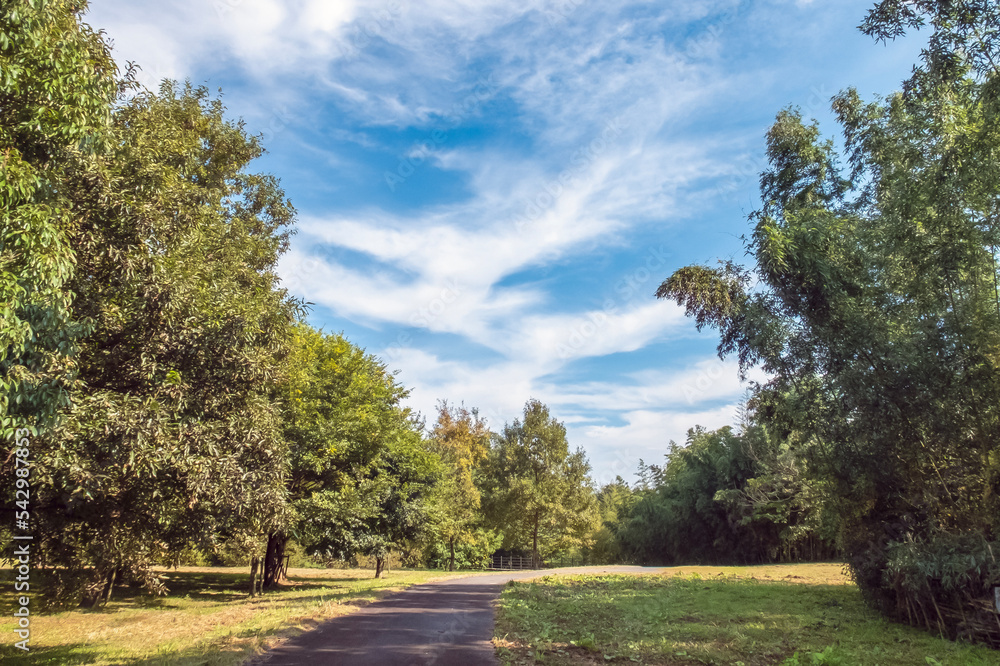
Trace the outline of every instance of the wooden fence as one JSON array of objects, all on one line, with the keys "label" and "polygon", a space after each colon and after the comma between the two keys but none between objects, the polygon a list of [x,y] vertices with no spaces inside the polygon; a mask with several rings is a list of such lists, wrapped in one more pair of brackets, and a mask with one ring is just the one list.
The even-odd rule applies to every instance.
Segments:
[{"label": "wooden fence", "polygon": [[543,563],[536,561],[531,556],[503,556],[493,555],[489,569],[494,570],[529,570],[542,568]]},{"label": "wooden fence", "polygon": [[489,570],[528,570],[579,566],[583,564],[582,560],[572,558],[549,561],[534,560],[531,556],[504,556],[494,555],[491,559]]}]

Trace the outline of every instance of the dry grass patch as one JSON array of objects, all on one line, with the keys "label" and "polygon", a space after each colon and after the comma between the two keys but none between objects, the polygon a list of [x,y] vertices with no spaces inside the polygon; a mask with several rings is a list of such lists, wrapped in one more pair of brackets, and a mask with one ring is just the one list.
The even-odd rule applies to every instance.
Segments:
[{"label": "dry grass patch", "polygon": [[723,576],[734,576],[742,578],[771,581],[786,581],[812,585],[854,585],[844,565],[840,563],[803,563],[801,564],[782,564],[740,567],[690,566],[665,568],[658,572],[662,575],[688,577],[696,574],[704,578]]}]

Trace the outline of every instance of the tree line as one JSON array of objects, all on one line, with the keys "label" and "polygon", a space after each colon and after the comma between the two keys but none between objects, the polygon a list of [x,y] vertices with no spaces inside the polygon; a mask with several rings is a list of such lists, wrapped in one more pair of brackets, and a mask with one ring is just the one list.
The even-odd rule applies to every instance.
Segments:
[{"label": "tree line", "polygon": [[[430,427],[403,405],[408,392],[381,361],[339,336],[306,325],[307,307],[283,289],[274,269],[294,230],[295,212],[275,177],[252,170],[261,143],[204,88],[166,81],[156,93],[138,89],[131,66],[119,73],[104,37],[80,20],[85,2],[0,0],[0,440],[30,432],[30,503],[4,498],[1,531],[8,538],[16,514],[29,508],[35,559],[48,573],[47,593],[70,603],[101,603],[123,582],[163,591],[153,566],[230,549],[245,554],[252,594],[281,583],[283,560],[293,547],[323,561],[371,556],[379,575],[392,553],[446,568],[483,566],[493,552],[523,552],[540,561],[571,553],[589,562],[764,562],[844,557],[868,602],[894,618],[944,633],[1000,644],[990,595],[1000,581],[997,533],[1000,510],[1000,354],[998,45],[999,9],[980,1],[878,2],[860,27],[881,41],[930,25],[929,45],[900,92],[868,103],[850,89],[832,99],[844,140],[841,151],[793,107],[781,112],[766,137],[769,166],[761,176],[761,204],[746,242],[752,265],[687,266],[672,273],[655,294],[683,305],[698,325],[720,331],[719,355],[735,354],[743,370],[761,366],[770,378],[751,392],[739,427],[691,431],[683,447],[671,443],[664,465],[639,465],[640,482],[594,486],[585,454],[569,448],[565,428],[540,401],[528,400],[521,417],[493,432],[474,409],[442,402]],[[0,465],[0,482],[13,489],[17,471],[10,456]]]},{"label": "tree line", "polygon": [[[415,560],[448,566],[479,566],[499,547],[528,550],[539,560],[583,543],[596,506],[583,452],[569,452],[565,430],[538,401],[528,401],[523,417],[494,435],[475,411],[443,403],[431,429],[403,404],[408,392],[381,361],[339,335],[319,332],[304,322],[307,308],[283,289],[274,268],[294,232],[295,212],[275,177],[252,169],[263,148],[242,122],[227,120],[223,103],[202,87],[165,81],[156,93],[138,88],[132,67],[119,73],[106,40],[80,19],[86,3],[3,1],[0,27],[0,437],[11,445],[30,432],[30,501],[4,497],[1,533],[10,538],[15,515],[29,515],[34,562],[47,573],[45,592],[56,601],[97,604],[110,598],[117,584],[140,584],[157,593],[165,590],[153,566],[226,551],[242,553],[250,568],[250,594],[280,584],[289,544],[320,560],[373,557],[379,576],[391,552],[418,552]],[[17,471],[10,456],[2,464],[0,482],[13,489]]]}]

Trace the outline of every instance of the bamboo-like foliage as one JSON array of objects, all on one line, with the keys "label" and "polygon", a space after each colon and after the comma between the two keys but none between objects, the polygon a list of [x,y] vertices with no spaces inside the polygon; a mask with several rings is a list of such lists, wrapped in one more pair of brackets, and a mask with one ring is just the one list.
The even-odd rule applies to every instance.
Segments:
[{"label": "bamboo-like foliage", "polygon": [[[849,171],[842,170],[832,144],[793,109],[782,111],[767,137],[770,166],[761,177],[762,209],[752,215],[753,232],[747,246],[755,260],[756,287],[735,267],[703,268],[697,282],[686,278],[694,269],[681,270],[662,286],[660,296],[673,298],[722,331],[721,353],[738,352],[743,368],[758,363],[773,375],[768,394],[796,398],[775,404],[775,414],[805,436],[805,453],[817,478],[828,485],[828,504],[840,520],[840,532],[854,575],[871,602],[888,613],[947,633],[996,642],[995,634],[972,629],[977,607],[1000,581],[996,560],[972,556],[970,547],[990,553],[1000,527],[1000,452],[996,436],[1000,420],[1000,292],[997,263],[1000,167],[1000,77],[992,61],[999,10],[976,2],[882,2],[870,15],[864,28],[876,36],[892,37],[928,18],[935,29],[922,63],[898,94],[867,104],[851,89],[833,98],[833,108],[844,131]],[[719,315],[710,306],[735,284],[744,288]],[[957,565],[966,575],[941,574]]]}]

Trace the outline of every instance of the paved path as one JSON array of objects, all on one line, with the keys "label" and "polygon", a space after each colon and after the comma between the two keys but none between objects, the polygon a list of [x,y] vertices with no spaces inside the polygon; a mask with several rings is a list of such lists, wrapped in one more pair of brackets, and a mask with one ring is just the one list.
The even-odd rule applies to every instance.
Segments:
[{"label": "paved path", "polygon": [[660,569],[628,566],[596,566],[562,569],[475,575],[414,586],[365,607],[354,613],[329,620],[315,629],[290,640],[255,662],[269,666],[295,666],[360,665],[383,666],[468,666],[497,664],[492,643],[494,620],[493,602],[506,582],[513,579],[524,579],[557,573],[654,573]]}]

